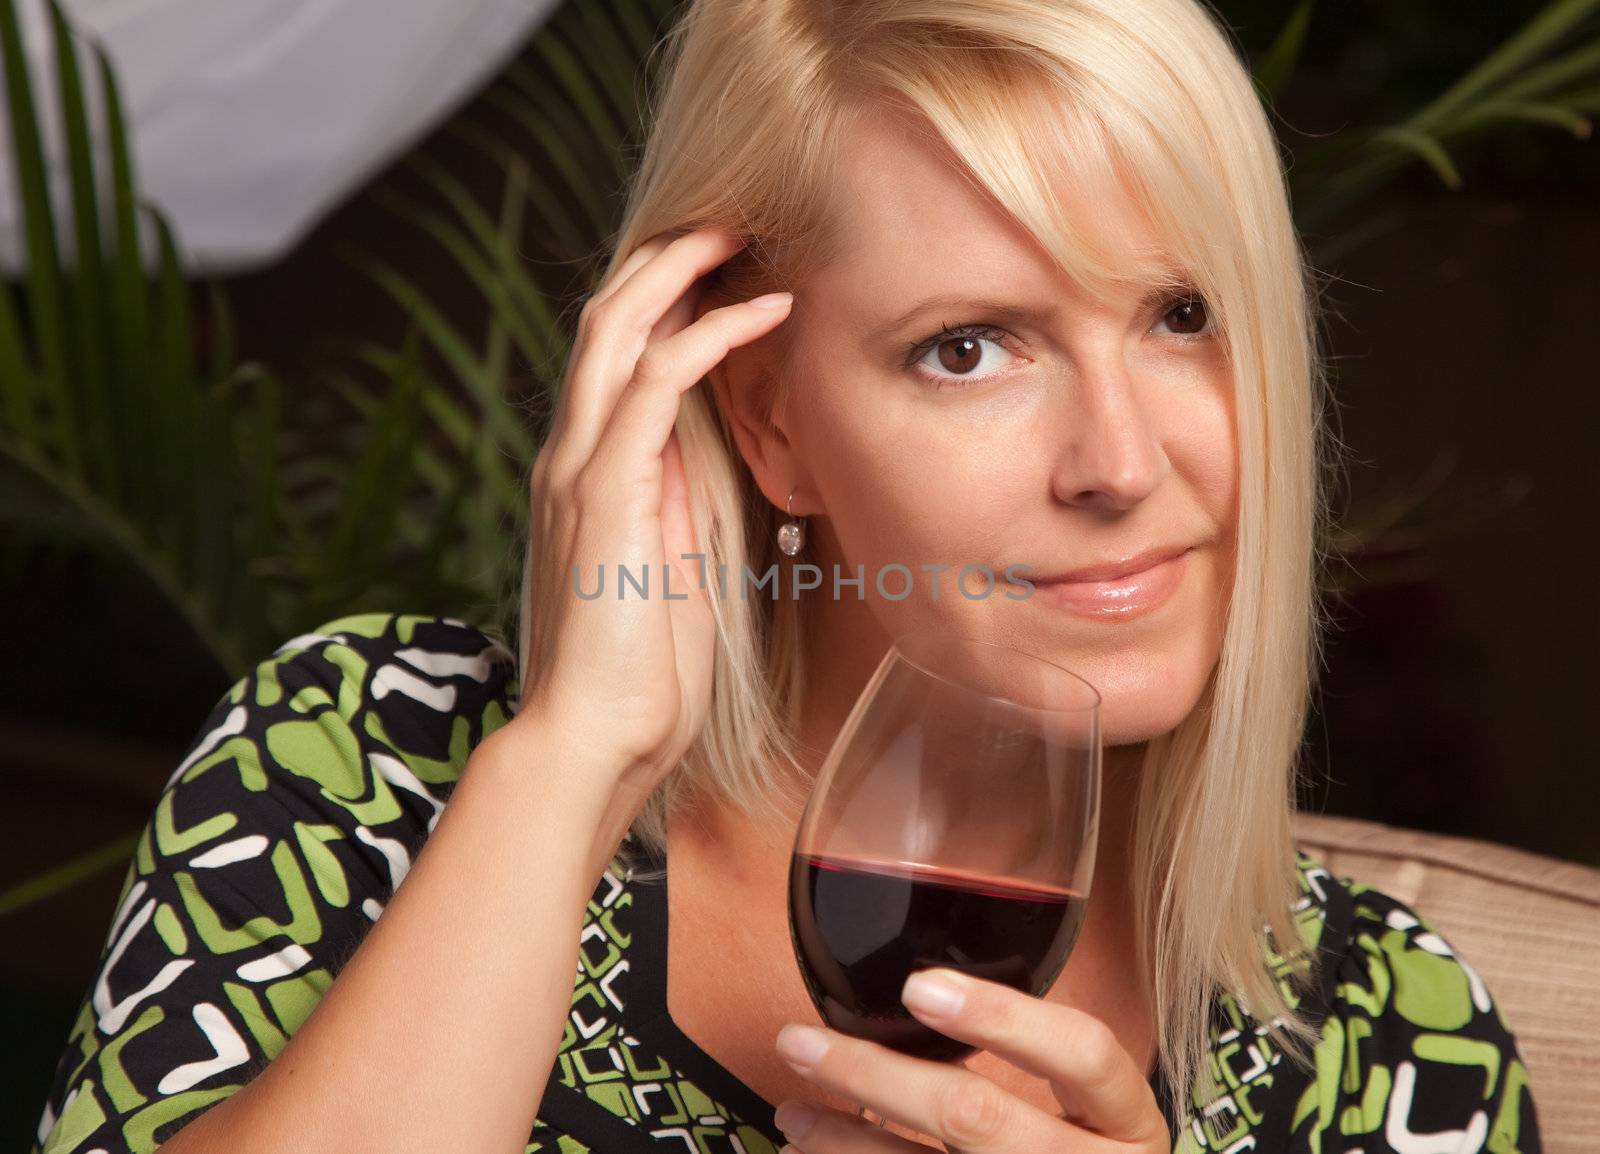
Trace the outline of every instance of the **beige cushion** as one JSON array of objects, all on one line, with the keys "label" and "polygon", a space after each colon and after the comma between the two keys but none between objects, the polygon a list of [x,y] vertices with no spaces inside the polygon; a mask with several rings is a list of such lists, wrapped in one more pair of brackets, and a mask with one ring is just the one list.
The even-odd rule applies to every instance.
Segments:
[{"label": "beige cushion", "polygon": [[1294,820],[1299,845],[1334,875],[1367,883],[1411,905],[1481,975],[1515,1035],[1529,1072],[1545,1154],[1587,1154],[1600,1149],[1600,871],[1490,842],[1432,834],[1340,817],[1299,813]]}]

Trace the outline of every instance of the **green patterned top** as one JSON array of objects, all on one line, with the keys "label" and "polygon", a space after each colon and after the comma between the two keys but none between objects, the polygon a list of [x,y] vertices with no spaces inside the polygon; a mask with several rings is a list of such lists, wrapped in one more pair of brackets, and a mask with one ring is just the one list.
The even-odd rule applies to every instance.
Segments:
[{"label": "green patterned top", "polygon": [[[474,746],[513,714],[518,696],[513,656],[501,641],[450,617],[371,614],[340,618],[282,645],[221,697],[161,794],[130,864],[96,973],[60,1059],[31,1154],[147,1154],[198,1113],[241,1087],[282,1049],[384,908],[432,828]],[[1211,1075],[1224,1091],[1170,1122],[1176,1152],[1537,1154],[1540,1148],[1533,1102],[1513,1036],[1478,975],[1413,911],[1389,895],[1331,876],[1301,853],[1298,922],[1321,959],[1320,985],[1306,1009],[1322,1027],[1313,1071],[1282,1056],[1268,1031],[1224,995],[1212,1019]],[[616,859],[588,902],[565,1034],[526,1150],[566,1154],[678,1151],[771,1154],[784,1143],[768,1104],[681,1031],[667,1011],[665,886],[635,878]]]}]

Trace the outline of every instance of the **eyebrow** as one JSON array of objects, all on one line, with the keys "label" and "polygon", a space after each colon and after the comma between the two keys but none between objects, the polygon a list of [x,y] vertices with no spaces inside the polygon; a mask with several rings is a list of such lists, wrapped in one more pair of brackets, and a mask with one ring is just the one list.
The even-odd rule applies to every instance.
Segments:
[{"label": "eyebrow", "polygon": [[871,339],[889,336],[924,313],[937,309],[959,309],[979,312],[1004,320],[1043,321],[1059,312],[1059,307],[1050,305],[1031,305],[1002,299],[973,295],[960,291],[934,295],[921,300],[910,308],[885,322],[873,326],[867,334]]},{"label": "eyebrow", "polygon": [[[870,339],[886,338],[924,313],[933,310],[959,310],[984,314],[1002,322],[1025,321],[1039,323],[1048,321],[1060,313],[1060,304],[1042,303],[1031,304],[959,291],[954,291],[926,297],[896,316],[869,329],[866,335]],[[1169,286],[1156,285],[1141,294],[1137,307],[1146,308],[1174,290]]]}]

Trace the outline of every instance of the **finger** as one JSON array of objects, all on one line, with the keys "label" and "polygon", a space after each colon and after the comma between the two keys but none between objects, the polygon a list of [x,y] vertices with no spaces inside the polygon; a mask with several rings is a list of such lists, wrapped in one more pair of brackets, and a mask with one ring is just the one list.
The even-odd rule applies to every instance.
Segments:
[{"label": "finger", "polygon": [[[688,488],[680,441],[675,428],[668,435],[662,453],[662,515],[661,528],[665,560],[693,579],[685,587],[697,591],[703,582],[708,592],[715,587],[715,574],[710,571],[712,562],[698,546],[692,515],[692,500]],[[690,554],[702,554],[698,562],[691,559]]]},{"label": "finger", "polygon": [[905,1138],[853,1114],[848,1114],[811,1101],[790,1100],[780,1104],[775,1120],[782,1130],[790,1146],[808,1154],[925,1154],[934,1147]]},{"label": "finger", "polygon": [[713,310],[675,336],[650,347],[642,357],[589,463],[602,476],[613,476],[613,470],[625,469],[624,459],[658,461],[677,418],[682,393],[695,385],[736,346],[765,335],[788,315],[790,304],[768,309],[747,301]]},{"label": "finger", "polygon": [[[574,440],[569,431],[573,422],[571,411],[574,405],[583,406],[583,400],[571,401],[567,397],[578,391],[568,386],[557,399],[557,407],[552,417],[549,438],[553,464],[574,471],[583,464],[583,460],[573,448]],[[673,304],[651,330],[646,346],[671,337],[693,321],[696,304],[694,294],[689,293]],[[587,418],[591,420],[598,416],[602,429],[610,414],[590,413]],[[611,404],[614,411],[615,403],[614,397]]]},{"label": "finger", "polygon": [[655,235],[640,243],[597,287],[586,304],[596,304],[613,294],[640,267],[661,252],[676,239],[685,234],[683,230],[669,230]]},{"label": "finger", "polygon": [[[638,268],[664,250],[670,242],[682,234],[682,230],[671,230],[657,234],[638,245],[620,264],[609,272],[584,303],[585,309],[592,308],[615,292]],[[552,445],[558,443],[570,421],[568,414],[571,403],[568,398],[571,392],[564,381],[562,386],[556,390],[557,405],[552,417],[549,434]]]},{"label": "finger", "polygon": [[[828,1041],[826,1050],[810,1065],[789,1064],[817,1085],[870,1108],[886,1118],[936,1138],[968,1154],[1018,1154],[1023,1151],[1066,1149],[1092,1150],[1095,1136],[1009,1093],[988,1078],[962,1067],[909,1056],[873,1042],[811,1026]],[[780,1042],[796,1027],[788,1026],[780,1034]]]},{"label": "finger", "polygon": [[619,290],[635,273],[667,249],[667,245],[688,234],[685,229],[670,229],[665,232],[660,232],[639,245],[601,282],[583,306],[590,307],[596,306]]},{"label": "finger", "polygon": [[672,239],[663,250],[632,273],[614,292],[585,306],[579,325],[579,334],[574,346],[572,376],[564,388],[561,441],[555,446],[551,469],[559,476],[569,475],[589,459],[618,398],[633,375],[636,363],[649,344],[649,336],[677,299],[693,290],[696,280],[731,256],[742,244],[742,239],[725,233],[701,230]]},{"label": "finger", "polygon": [[[1008,986],[942,967],[913,973],[902,992],[904,1004],[921,1021],[949,1037],[977,1045],[1050,1082],[1070,1097],[1073,1118],[1090,1129],[1118,1141],[1139,1142],[1150,1138],[1149,1128],[1158,1111],[1149,1083],[1111,1031],[1099,1018],[1069,1006],[1045,1001]],[[935,1014],[921,998],[914,1004],[912,990],[923,982],[947,985],[962,997],[960,1007],[951,1013]]]}]

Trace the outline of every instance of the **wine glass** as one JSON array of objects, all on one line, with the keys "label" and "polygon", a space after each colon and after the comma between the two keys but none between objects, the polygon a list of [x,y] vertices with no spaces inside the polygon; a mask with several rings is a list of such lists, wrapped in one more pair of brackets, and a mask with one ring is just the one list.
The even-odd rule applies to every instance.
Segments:
[{"label": "wine glass", "polygon": [[1101,762],[1099,694],[1086,680],[1052,662],[1016,648],[941,630],[919,630],[897,637],[852,709],[821,767],[799,824],[789,874],[789,925],[799,967],[817,1011],[831,1028],[919,1057],[959,1063],[979,1049],[933,1030],[912,1016],[899,999],[904,980],[915,970],[946,966],[1040,996],[1050,988],[1068,958],[1084,919],[1097,842]]}]

